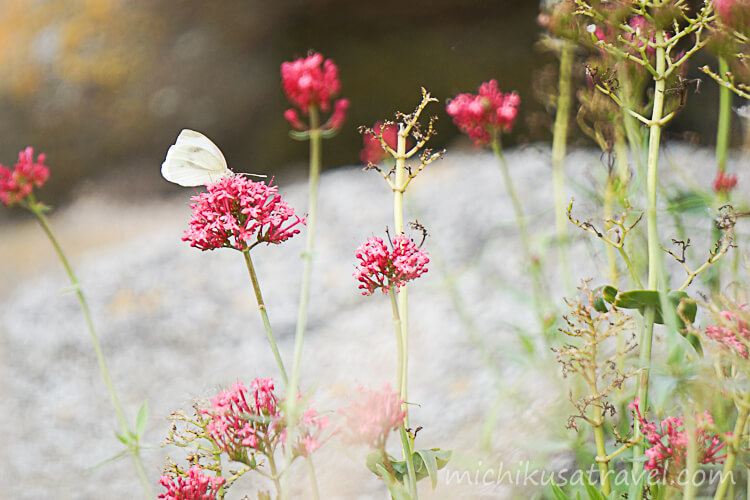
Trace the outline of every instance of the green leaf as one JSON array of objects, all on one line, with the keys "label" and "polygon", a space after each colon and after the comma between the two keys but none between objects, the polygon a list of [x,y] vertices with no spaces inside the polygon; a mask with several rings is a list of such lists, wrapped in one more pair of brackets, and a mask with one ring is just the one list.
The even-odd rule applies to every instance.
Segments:
[{"label": "green leaf", "polygon": [[551,488],[556,500],[571,500],[561,489],[560,487],[553,483],[552,482],[551,487]]},{"label": "green leaf", "polygon": [[651,290],[630,290],[632,291],[620,292],[618,293],[614,304],[617,307],[628,309],[638,309],[650,306],[659,307],[659,295],[657,291]]},{"label": "green leaf", "polygon": [[[618,293],[614,305],[617,307],[628,309],[639,309],[643,314],[646,308],[651,307],[655,308],[654,322],[658,324],[664,324],[664,316],[662,308],[662,303],[659,292],[654,290],[632,290]],[[697,303],[684,291],[675,290],[667,293],[667,302],[672,309],[669,314],[675,314],[678,329],[686,327],[680,314],[686,318],[690,323],[694,322],[697,311]]]},{"label": "green leaf", "polygon": [[132,440],[130,436],[115,432],[115,434],[118,440],[125,445],[128,446],[132,443]]},{"label": "green leaf", "polygon": [[593,305],[594,309],[599,312],[604,313],[608,312],[608,308],[603,296],[599,295],[598,295],[594,297]]},{"label": "green leaf", "polygon": [[604,285],[599,287],[598,287],[593,290],[594,300],[593,307],[599,312],[605,313],[609,309],[606,303],[614,303],[618,292],[616,288],[610,285]]},{"label": "green leaf", "polygon": [[411,500],[407,489],[401,484],[394,479],[382,465],[378,464],[376,467],[376,474],[382,478],[386,484],[393,500]]},{"label": "green leaf", "polygon": [[299,141],[304,141],[309,140],[310,136],[309,131],[302,131],[290,130],[289,132],[289,136],[293,139]]},{"label": "green leaf", "polygon": [[148,405],[147,401],[144,401],[140,408],[136,419],[135,432],[137,440],[140,440],[141,435],[142,436],[146,426],[148,413]]},{"label": "green leaf", "polygon": [[714,196],[692,191],[682,191],[677,193],[669,199],[669,203],[667,209],[674,214],[683,214],[691,212],[698,215],[706,213],[706,209],[711,207],[714,200]]},{"label": "green leaf", "polygon": [[584,484],[585,488],[589,498],[589,500],[606,500],[606,497],[601,494],[598,489],[591,485],[587,477],[583,474]]},{"label": "green leaf", "polygon": [[[424,475],[425,471],[430,478],[432,488],[435,489],[438,479],[437,474],[438,470],[443,468],[448,462],[452,453],[450,450],[442,450],[436,448],[432,449],[417,450],[413,456],[417,481],[427,476]],[[417,466],[417,457],[420,457],[424,468]]]}]

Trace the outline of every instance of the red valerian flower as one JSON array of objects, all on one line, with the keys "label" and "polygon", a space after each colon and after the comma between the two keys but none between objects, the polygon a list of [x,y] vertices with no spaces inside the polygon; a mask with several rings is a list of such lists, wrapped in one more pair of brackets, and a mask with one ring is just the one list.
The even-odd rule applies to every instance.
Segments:
[{"label": "red valerian flower", "polygon": [[732,174],[727,174],[720,170],[719,170],[712,184],[713,190],[717,193],[729,193],[737,184],[738,180],[736,175]]},{"label": "red valerian flower", "polygon": [[742,31],[746,31],[750,26],[750,0],[713,0],[714,5],[721,20],[729,27]]},{"label": "red valerian flower", "polygon": [[748,358],[748,352],[746,344],[750,342],[750,327],[746,322],[739,319],[738,315],[732,312],[724,310],[720,314],[723,319],[734,327],[723,325],[710,325],[706,327],[706,336],[735,351],[746,359]]},{"label": "red valerian flower", "polygon": [[42,187],[50,175],[49,168],[44,164],[46,160],[46,155],[40,153],[35,162],[33,148],[28,147],[19,153],[17,162],[12,170],[0,164],[0,200],[4,205],[9,206],[16,204],[20,202],[30,195],[35,187]]},{"label": "red valerian flower", "polygon": [[191,246],[204,250],[212,250],[225,247],[244,251],[262,242],[278,244],[301,232],[294,226],[305,223],[303,218],[296,216],[293,209],[277,195],[277,187],[268,185],[263,182],[254,182],[241,175],[235,175],[207,185],[207,191],[191,197],[193,214],[187,231],[182,239],[190,242]]},{"label": "red valerian flower", "polygon": [[259,447],[259,443],[273,441],[279,437],[274,432],[274,421],[280,417],[275,395],[273,394],[274,386],[272,379],[255,379],[252,383],[250,396],[242,382],[235,383],[230,390],[222,391],[215,397],[211,399],[211,408],[201,408],[200,412],[212,418],[205,429],[215,442],[234,460],[246,462],[248,453],[253,454]]},{"label": "red valerian flower", "polygon": [[511,132],[516,120],[520,103],[520,97],[514,92],[504,94],[499,90],[497,81],[493,79],[480,85],[477,95],[466,93],[459,94],[447,104],[446,111],[452,118],[457,127],[474,141],[475,145],[487,145],[494,139],[496,134]]},{"label": "red valerian flower", "polygon": [[367,390],[363,388],[358,388],[361,398],[340,411],[346,418],[347,441],[353,443],[361,443],[369,445],[372,449],[384,449],[387,438],[391,431],[398,430],[404,423],[406,411],[399,393],[392,391],[389,385],[385,383],[381,390]]},{"label": "red valerian flower", "polygon": [[375,237],[370,238],[356,250],[355,255],[360,261],[354,274],[355,278],[360,282],[359,289],[363,290],[362,295],[371,295],[378,288],[382,289],[383,294],[387,294],[391,286],[397,291],[407,282],[417,278],[428,271],[426,265],[430,262],[427,253],[423,251],[409,238],[402,233],[393,238],[393,249],[389,250],[381,238]]},{"label": "red valerian flower", "polygon": [[172,478],[166,474],[160,478],[160,484],[167,488],[167,492],[158,495],[158,498],[166,500],[215,500],[221,487],[227,481],[222,477],[215,477],[204,475],[203,470],[200,466],[194,464],[187,472],[187,477],[180,476]]},{"label": "red valerian flower", "polygon": [[[339,130],[346,119],[346,112],[350,104],[348,99],[333,100],[339,93],[341,89],[337,65],[330,59],[324,60],[322,54],[313,52],[305,58],[299,58],[291,62],[284,62],[281,66],[282,87],[289,101],[307,116],[311,107],[315,107],[326,113],[333,111],[327,122],[319,128],[325,130]],[[293,109],[289,109],[283,114],[294,130],[301,131],[307,130],[307,126],[300,120],[297,111]]]},{"label": "red valerian flower", "polygon": [[[688,436],[684,428],[684,417],[669,417],[661,421],[659,425],[646,421],[642,416],[639,407],[640,400],[637,398],[627,407],[633,410],[641,425],[641,429],[646,441],[650,447],[644,452],[647,459],[644,468],[650,472],[652,478],[663,478],[669,484],[675,484],[686,464]],[[698,460],[700,464],[722,463],[727,454],[717,455],[726,445],[717,435],[712,435],[705,429],[713,424],[713,420],[709,412],[705,411],[695,416],[695,441],[697,449]]]}]

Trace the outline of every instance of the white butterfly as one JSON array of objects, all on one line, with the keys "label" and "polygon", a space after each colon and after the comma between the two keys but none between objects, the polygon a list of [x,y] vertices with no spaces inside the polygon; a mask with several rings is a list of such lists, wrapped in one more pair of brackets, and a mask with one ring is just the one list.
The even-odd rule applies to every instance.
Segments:
[{"label": "white butterfly", "polygon": [[228,167],[225,159],[219,148],[203,134],[189,129],[182,129],[175,143],[169,149],[161,168],[162,176],[168,181],[186,187],[203,185],[218,181],[223,178],[235,175]]}]

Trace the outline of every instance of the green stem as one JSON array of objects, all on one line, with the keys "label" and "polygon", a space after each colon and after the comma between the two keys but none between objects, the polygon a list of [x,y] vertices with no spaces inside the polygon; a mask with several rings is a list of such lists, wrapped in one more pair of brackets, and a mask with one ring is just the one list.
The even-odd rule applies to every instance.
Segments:
[{"label": "green stem", "polygon": [[399,428],[402,446],[404,452],[406,461],[409,480],[409,492],[411,500],[416,500],[418,497],[416,475],[412,458],[413,454],[413,439],[406,433],[406,424],[405,424]]},{"label": "green stem", "polygon": [[[43,230],[52,244],[66,272],[77,297],[87,325],[94,348],[101,376],[104,382],[117,416],[123,436],[133,436],[128,424],[122,407],[117,396],[96,331],[94,327],[89,308],[79,281],[75,275],[67,258],[52,230],[43,212],[42,206],[36,202],[33,195],[29,195],[28,209],[36,216]],[[145,494],[149,498],[155,498],[151,488],[141,461],[137,445],[131,448],[138,476]]]},{"label": "green stem", "polygon": [[560,56],[557,107],[553,133],[552,153],[554,194],[556,227],[559,255],[564,283],[568,293],[572,292],[573,282],[568,252],[568,222],[566,214],[565,183],[564,164],[565,160],[569,117],[571,101],[571,74],[575,45],[563,40]]},{"label": "green stem", "polygon": [[543,329],[545,324],[542,303],[542,289],[539,266],[532,253],[530,240],[522,208],[514,188],[502,150],[500,139],[496,138],[492,143],[493,151],[498,159],[501,167],[501,170],[508,195],[511,200],[525,255],[526,262],[527,261],[531,271],[534,301],[535,309],[541,326]]},{"label": "green stem", "polygon": [[[664,93],[666,89],[666,83],[664,76],[666,63],[665,58],[665,51],[663,46],[664,34],[663,30],[658,30],[655,35],[656,55],[656,71],[654,101],[651,120],[647,164],[647,206],[646,210],[648,245],[648,290],[658,290],[658,279],[661,274],[660,269],[660,248],[657,221],[656,203],[657,199],[657,170],[661,131],[660,121],[663,115],[664,103]],[[648,307],[644,315],[644,326],[641,334],[639,362],[641,371],[637,391],[641,406],[645,410],[648,406],[648,393],[653,331],[655,311],[653,307]],[[634,460],[633,467],[634,477],[639,477],[643,469],[643,461]],[[643,446],[640,444],[634,447],[633,458],[638,459],[643,455]],[[639,422],[635,422],[635,437],[637,441],[642,434]],[[635,497],[638,500],[642,499],[643,491],[642,486],[637,489]]]},{"label": "green stem", "polygon": [[[319,111],[316,106],[310,106],[309,111],[310,122],[309,137],[310,141],[309,156],[308,202],[306,247],[303,254],[304,266],[299,299],[298,314],[295,335],[295,343],[291,381],[287,383],[287,416],[290,433],[294,432],[297,420],[297,411],[296,406],[301,374],[301,360],[307,321],[309,295],[314,249],[314,242],[317,220],[317,206],[318,190],[322,161],[322,142]],[[311,459],[308,455],[307,460],[310,480],[314,498],[319,498],[317,482]]]},{"label": "green stem", "polygon": [[741,449],[741,443],[750,410],[750,391],[748,391],[743,400],[738,406],[738,414],[731,440],[727,441],[727,455],[723,467],[720,481],[714,496],[714,500],[723,500],[729,486],[733,481],[733,471],[737,457]]},{"label": "green stem", "polygon": [[286,385],[288,382],[288,377],[271,328],[265,304],[263,299],[255,269],[250,256],[250,249],[242,251],[251,280],[255,294],[262,321],[278,367]]},{"label": "green stem", "polygon": [[310,124],[310,150],[308,192],[307,235],[305,250],[303,254],[304,266],[300,295],[297,322],[295,336],[295,345],[291,384],[288,384],[287,393],[288,402],[295,399],[299,389],[301,358],[307,319],[311,273],[314,247],[314,241],[317,218],[317,203],[318,187],[321,169],[322,143],[319,127],[319,113],[316,107],[312,106],[309,108]]},{"label": "green stem", "polygon": [[[406,157],[407,136],[408,131],[400,124],[397,139],[397,154],[395,160],[395,173],[393,194],[394,228],[397,234],[404,234],[404,192],[409,179],[405,163]],[[399,341],[399,360],[398,389],[402,400],[407,401],[408,375],[408,303],[407,286],[403,285],[397,295],[398,306],[394,312],[394,321],[397,312],[399,330],[397,336]],[[405,429],[409,426],[409,417],[408,406],[404,402],[405,415],[401,433],[403,451],[409,474],[409,491],[412,499],[417,500],[418,496],[416,485],[416,479],[412,460],[413,438],[408,436]],[[392,306],[395,300],[393,288],[390,289]]]},{"label": "green stem", "polygon": [[[396,335],[397,355],[398,362],[397,371],[397,384],[396,386],[400,394],[403,384],[403,372],[402,368],[404,360],[404,352],[402,340],[402,330],[399,309],[395,292],[392,286],[389,290],[389,294],[393,315],[393,321]],[[400,396],[403,400],[403,395]]]},{"label": "green stem", "polygon": [[[600,461],[598,464],[600,479],[602,493],[605,495],[610,495],[610,483],[608,462]],[[597,453],[597,457],[607,457],[604,434],[602,424],[593,427]]]},{"label": "green stem", "polygon": [[308,475],[310,479],[313,497],[313,500],[319,500],[320,498],[315,469],[313,464],[312,455],[308,455],[306,458],[306,462],[308,471]]},{"label": "green stem", "polygon": [[[721,85],[719,88],[719,112],[716,143],[716,158],[718,171],[724,172],[726,168],[726,163],[729,140],[731,116],[731,100],[730,89]],[[719,64],[719,74],[722,75],[729,71],[729,65],[724,57],[719,56],[718,60]]]}]

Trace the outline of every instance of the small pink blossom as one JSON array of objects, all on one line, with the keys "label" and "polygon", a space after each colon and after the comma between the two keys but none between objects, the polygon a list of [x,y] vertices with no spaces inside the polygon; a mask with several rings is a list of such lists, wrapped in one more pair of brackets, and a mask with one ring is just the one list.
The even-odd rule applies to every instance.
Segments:
[{"label": "small pink blossom", "polygon": [[253,182],[241,175],[221,179],[207,186],[207,191],[191,197],[193,214],[187,231],[182,239],[190,242],[191,246],[204,250],[212,250],[226,247],[244,251],[262,242],[278,244],[301,232],[295,226],[305,223],[303,218],[296,216],[293,209],[277,195],[277,187],[268,185],[262,182]]},{"label": "small pink blossom", "polygon": [[712,184],[713,190],[717,193],[729,193],[737,184],[738,180],[736,175],[732,174],[727,174],[720,170],[719,170]]},{"label": "small pink blossom", "polygon": [[399,393],[392,391],[389,384],[385,383],[380,391],[357,388],[360,395],[359,400],[353,402],[347,407],[339,411],[346,419],[347,436],[346,440],[352,443],[361,443],[366,444],[375,449],[383,449],[387,438],[391,431],[397,430],[403,425],[406,411],[403,407],[403,401],[400,397]]},{"label": "small pink blossom", "polygon": [[232,460],[245,461],[248,454],[252,455],[259,449],[263,449],[260,443],[270,444],[280,437],[274,431],[274,421],[280,418],[276,397],[273,393],[274,388],[273,379],[255,379],[251,384],[250,395],[242,382],[235,383],[230,390],[221,391],[217,396],[211,399],[211,408],[200,408],[200,413],[211,417],[206,430],[211,437],[229,456]]},{"label": "small pink blossom", "polygon": [[498,88],[497,81],[493,79],[480,85],[477,95],[466,93],[459,94],[447,104],[446,111],[452,118],[457,127],[474,141],[475,145],[487,145],[494,139],[495,134],[511,132],[516,120],[520,103],[520,97],[514,92],[503,94]]},{"label": "small pink blossom", "polygon": [[42,187],[49,176],[49,168],[44,164],[46,160],[46,155],[40,153],[35,162],[33,148],[28,147],[19,153],[17,162],[12,170],[0,164],[0,200],[4,205],[9,206],[16,204],[20,202],[30,195],[35,187]]},{"label": "small pink blossom", "polygon": [[[348,99],[333,100],[341,90],[337,65],[330,59],[325,60],[320,53],[313,52],[305,58],[299,58],[294,61],[282,63],[281,67],[282,87],[287,97],[292,104],[301,110],[304,115],[308,115],[312,106],[325,113],[334,110],[328,119],[319,129],[324,130],[338,130],[343,126],[350,103]],[[305,131],[310,128],[301,121],[296,110],[290,109],[285,112],[284,117],[296,131]]]},{"label": "small pink blossom", "polygon": [[180,476],[173,478],[165,474],[160,479],[160,484],[167,488],[167,492],[158,495],[158,498],[166,500],[215,500],[221,487],[226,481],[223,477],[215,477],[204,475],[201,467],[197,465],[193,465],[187,472],[187,477]]},{"label": "small pink blossom", "polygon": [[[684,419],[680,417],[669,417],[661,421],[659,426],[644,419],[641,414],[639,407],[640,402],[637,397],[627,408],[634,410],[635,416],[641,424],[641,430],[649,447],[645,452],[647,459],[644,468],[650,472],[652,478],[664,478],[670,485],[675,482],[686,465],[688,438],[684,429]],[[703,464],[714,463],[722,463],[726,455],[717,455],[726,446],[719,436],[710,434],[705,428],[713,425],[713,420],[709,412],[705,411],[695,416],[696,432],[695,438],[699,463]]]},{"label": "small pink blossom", "polygon": [[427,253],[423,251],[409,238],[403,234],[399,234],[392,240],[393,249],[389,250],[381,238],[375,237],[370,238],[356,250],[355,255],[360,261],[353,275],[360,283],[359,288],[363,290],[362,295],[371,295],[377,289],[381,287],[383,294],[387,294],[391,286],[397,291],[407,282],[417,278],[429,270],[425,266],[430,262]]},{"label": "small pink blossom", "polygon": [[732,326],[726,326],[726,324],[714,325],[710,325],[706,327],[706,336],[729,348],[734,350],[746,359],[748,358],[748,351],[746,346],[750,339],[750,326],[744,321],[740,320],[736,313],[724,310],[720,314],[723,319]]}]

